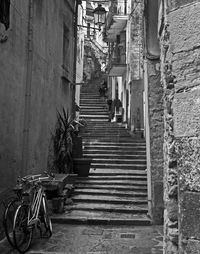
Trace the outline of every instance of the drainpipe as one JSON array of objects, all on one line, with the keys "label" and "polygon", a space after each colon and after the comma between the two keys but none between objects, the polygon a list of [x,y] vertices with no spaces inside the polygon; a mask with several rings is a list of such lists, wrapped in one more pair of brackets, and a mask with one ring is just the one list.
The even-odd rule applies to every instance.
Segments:
[{"label": "drainpipe", "polygon": [[25,95],[24,116],[23,137],[22,150],[22,165],[20,174],[22,176],[26,173],[28,169],[29,155],[29,132],[30,128],[31,110],[31,95],[32,75],[33,55],[33,0],[29,0],[28,9],[28,21],[27,34],[28,32],[27,41],[27,62],[26,76],[25,83],[26,81],[25,88]]},{"label": "drainpipe", "polygon": [[80,0],[76,0],[75,3],[74,21],[74,55],[73,72],[73,84],[74,84],[72,88],[73,89],[72,94],[73,92],[72,97],[72,115],[74,119],[76,115],[75,114],[75,100],[76,84],[75,86],[76,82],[76,68],[77,70],[76,64],[77,60],[76,62],[77,56],[77,35],[78,29],[77,31],[78,17],[78,5],[82,3],[81,2]]},{"label": "drainpipe", "polygon": [[152,197],[151,178],[151,168],[150,149],[150,134],[149,119],[149,115],[148,92],[148,63],[146,59],[144,61],[144,87],[145,111],[145,129],[146,143],[146,147],[147,165],[147,179],[148,197],[148,211],[151,218],[152,218]]}]

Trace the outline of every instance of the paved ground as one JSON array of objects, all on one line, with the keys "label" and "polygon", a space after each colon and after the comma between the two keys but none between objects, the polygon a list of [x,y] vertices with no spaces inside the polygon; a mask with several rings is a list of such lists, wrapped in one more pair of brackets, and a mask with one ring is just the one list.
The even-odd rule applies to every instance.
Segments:
[{"label": "paved ground", "polygon": [[[53,236],[49,239],[40,239],[35,236],[31,245],[30,254],[64,254],[162,254],[162,226],[146,226],[140,227],[136,226],[126,227],[97,226],[75,225],[68,225],[54,224],[54,229]],[[12,249],[9,245],[6,240],[0,241],[0,254],[17,254],[18,252]]]}]

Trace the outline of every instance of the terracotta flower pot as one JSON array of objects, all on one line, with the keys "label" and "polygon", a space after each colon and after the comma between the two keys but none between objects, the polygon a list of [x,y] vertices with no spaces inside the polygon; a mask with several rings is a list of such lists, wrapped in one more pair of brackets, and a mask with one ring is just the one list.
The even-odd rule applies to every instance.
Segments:
[{"label": "terracotta flower pot", "polygon": [[92,160],[88,158],[75,158],[74,161],[74,173],[81,177],[87,177],[89,174],[91,162]]}]

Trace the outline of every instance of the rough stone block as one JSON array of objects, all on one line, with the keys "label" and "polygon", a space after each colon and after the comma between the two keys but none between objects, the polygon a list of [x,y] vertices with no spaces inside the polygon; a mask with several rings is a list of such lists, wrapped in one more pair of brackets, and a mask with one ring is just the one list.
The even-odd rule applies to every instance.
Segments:
[{"label": "rough stone block", "polygon": [[174,118],[174,132],[176,137],[187,136],[194,136],[199,133],[200,108],[200,87],[196,87],[198,88],[195,88],[190,91],[182,93],[179,93],[174,96],[173,106]]},{"label": "rough stone block", "polygon": [[[169,24],[169,29],[171,42],[171,46],[170,47],[173,52],[174,53],[183,51],[187,51],[194,48],[195,46],[199,45],[200,39],[199,27],[200,25],[200,19],[196,18],[200,16],[200,3],[196,3],[193,5],[189,5],[179,9],[170,13],[168,18]],[[181,0],[176,0],[177,4],[182,2],[183,4],[187,1]]]},{"label": "rough stone block", "polygon": [[193,240],[189,239],[186,246],[185,245],[183,249],[184,253],[191,254],[199,254],[200,252],[200,241],[198,240]]},{"label": "rough stone block", "polygon": [[179,173],[179,179],[180,190],[183,191],[187,190],[189,191],[193,191],[200,192],[200,176],[199,172],[200,164],[200,139],[196,137],[192,137],[190,138],[184,138],[177,140],[176,144],[177,148],[176,148],[179,159],[178,163]]},{"label": "rough stone block", "polygon": [[195,239],[200,239],[200,222],[199,218],[200,212],[200,193],[194,192],[186,192],[181,194],[180,214],[180,233],[182,237],[182,239],[194,238]]},{"label": "rough stone block", "polygon": [[173,222],[178,220],[178,204],[176,200],[177,199],[172,199],[167,202],[167,206],[168,216],[169,220]]},{"label": "rough stone block", "polygon": [[169,0],[168,3],[169,7],[168,10],[170,11],[172,9],[176,8],[189,4],[194,3],[199,1],[197,0]]},{"label": "rough stone block", "polygon": [[163,212],[164,208],[163,197],[163,182],[154,182],[153,185],[154,196],[153,201],[153,223],[158,225],[163,223]]}]

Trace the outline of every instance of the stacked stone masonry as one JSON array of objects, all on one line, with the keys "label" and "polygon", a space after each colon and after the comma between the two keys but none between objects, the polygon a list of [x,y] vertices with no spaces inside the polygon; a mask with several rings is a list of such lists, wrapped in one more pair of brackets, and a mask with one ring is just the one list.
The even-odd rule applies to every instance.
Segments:
[{"label": "stacked stone masonry", "polygon": [[200,237],[199,217],[200,203],[200,179],[199,172],[200,142],[199,137],[200,99],[200,84],[199,80],[200,64],[200,49],[199,45],[200,37],[199,29],[200,23],[200,5],[199,1],[180,1],[168,1],[168,8],[166,12],[164,29],[161,38],[161,59],[162,81],[164,89],[164,104],[165,108],[164,115],[165,130],[164,153],[164,178],[165,188],[164,193],[165,205],[164,222],[165,240],[164,253],[199,253]]}]

